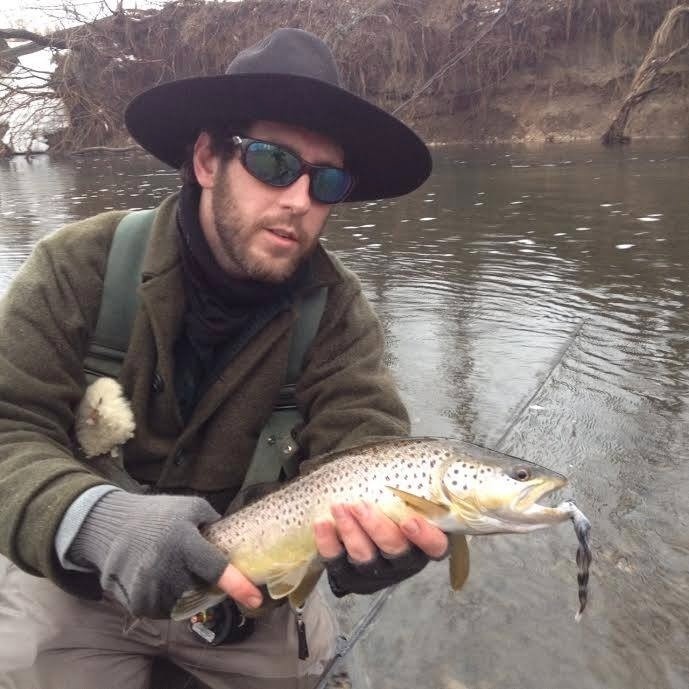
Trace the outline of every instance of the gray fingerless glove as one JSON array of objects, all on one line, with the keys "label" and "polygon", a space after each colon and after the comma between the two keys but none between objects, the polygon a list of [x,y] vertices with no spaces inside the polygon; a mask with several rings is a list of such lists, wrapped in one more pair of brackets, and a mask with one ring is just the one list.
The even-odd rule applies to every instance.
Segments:
[{"label": "gray fingerless glove", "polygon": [[99,571],[101,588],[109,592],[134,615],[156,618],[166,618],[183,592],[203,584],[217,582],[228,563],[228,558],[200,534],[198,526],[221,518],[206,500],[197,497],[131,494],[123,491],[112,491],[96,503],[85,519],[68,552],[68,557],[77,565],[94,567]]}]

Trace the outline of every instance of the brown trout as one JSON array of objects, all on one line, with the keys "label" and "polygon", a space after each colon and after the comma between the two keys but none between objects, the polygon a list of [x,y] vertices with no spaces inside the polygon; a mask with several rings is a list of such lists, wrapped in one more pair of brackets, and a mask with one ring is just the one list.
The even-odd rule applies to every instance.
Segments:
[{"label": "brown trout", "polygon": [[[570,500],[553,507],[538,504],[538,500],[567,484],[565,477],[539,465],[454,439],[426,438],[403,438],[373,443],[326,455],[320,467],[236,512],[204,528],[202,532],[207,539],[227,554],[229,561],[257,585],[265,585],[272,599],[288,597],[293,606],[300,606],[316,584],[323,568],[316,549],[313,526],[316,521],[332,520],[330,509],[333,504],[365,501],[378,507],[396,523],[413,514],[425,518],[448,534],[450,541],[450,583],[455,590],[461,588],[469,573],[469,554],[466,536],[505,533],[525,533],[571,519],[585,519]],[[217,588],[186,592],[172,611],[172,619],[185,619],[217,603],[226,596]]]}]

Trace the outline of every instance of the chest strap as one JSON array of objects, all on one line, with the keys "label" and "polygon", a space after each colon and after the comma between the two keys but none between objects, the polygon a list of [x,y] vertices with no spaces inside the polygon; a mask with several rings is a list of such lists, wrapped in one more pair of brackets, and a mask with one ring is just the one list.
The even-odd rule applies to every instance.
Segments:
[{"label": "chest strap", "polygon": [[296,383],[303,368],[305,354],[317,332],[327,299],[327,287],[322,287],[301,299],[296,303],[297,319],[292,332],[286,375],[272,413],[262,429],[240,492],[253,485],[278,481],[283,474],[288,479],[298,475],[298,447],[293,435],[293,430],[303,419],[296,406],[295,393]]},{"label": "chest strap", "polygon": [[84,367],[88,381],[104,376],[118,378],[124,361],[138,305],[138,293],[144,256],[155,212],[151,209],[131,212],[124,216],[116,229],[109,252],[97,325],[84,362]]}]

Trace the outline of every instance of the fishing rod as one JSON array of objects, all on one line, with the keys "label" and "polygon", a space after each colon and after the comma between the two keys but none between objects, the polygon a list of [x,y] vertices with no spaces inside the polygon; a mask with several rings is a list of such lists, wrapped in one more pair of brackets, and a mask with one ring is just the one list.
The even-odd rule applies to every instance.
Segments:
[{"label": "fishing rod", "polygon": [[521,418],[524,413],[530,406],[533,401],[540,393],[552,376],[554,372],[561,363],[573,344],[579,336],[583,328],[584,321],[582,318],[574,330],[557,351],[552,364],[546,375],[530,397],[526,400],[515,415],[512,420],[498,440],[494,449],[500,450],[507,438]]},{"label": "fishing rod", "polygon": [[394,584],[377,594],[372,603],[352,631],[348,637],[343,635],[339,636],[337,640],[337,644],[335,653],[326,666],[315,689],[325,689],[329,680],[333,673],[335,668],[343,658],[345,658],[361,637],[378,616],[380,612],[399,584]]},{"label": "fishing rod", "polygon": [[[395,584],[388,587],[376,595],[372,603],[351,632],[349,636],[341,635],[337,638],[336,651],[325,667],[314,689],[326,689],[328,682],[339,664],[349,653],[363,635],[378,617],[381,611],[399,585]],[[546,375],[530,397],[524,402],[496,443],[495,450],[500,449],[522,416],[543,389],[565,357],[583,329],[584,321],[582,318],[574,330],[557,351],[552,364]]]}]

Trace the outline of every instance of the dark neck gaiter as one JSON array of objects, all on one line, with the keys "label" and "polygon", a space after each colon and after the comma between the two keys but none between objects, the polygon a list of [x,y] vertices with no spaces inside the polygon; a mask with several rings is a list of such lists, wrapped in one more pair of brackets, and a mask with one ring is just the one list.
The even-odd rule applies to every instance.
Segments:
[{"label": "dark neck gaiter", "polygon": [[259,309],[284,301],[292,286],[292,282],[276,285],[248,280],[238,280],[227,275],[216,261],[206,241],[199,219],[200,187],[187,184],[182,188],[177,219],[179,248],[187,305],[182,328],[175,344],[175,391],[184,420],[189,418],[203,389],[214,379],[220,362],[224,361],[221,356],[239,337]]},{"label": "dark neck gaiter", "polygon": [[214,346],[225,342],[243,328],[253,309],[281,298],[289,288],[288,284],[277,285],[247,280],[239,280],[228,276],[216,261],[204,236],[199,219],[200,188],[196,185],[185,184],[182,189],[178,217],[179,245],[184,278],[184,284],[188,305],[185,317],[185,328],[192,342],[201,347]]}]

